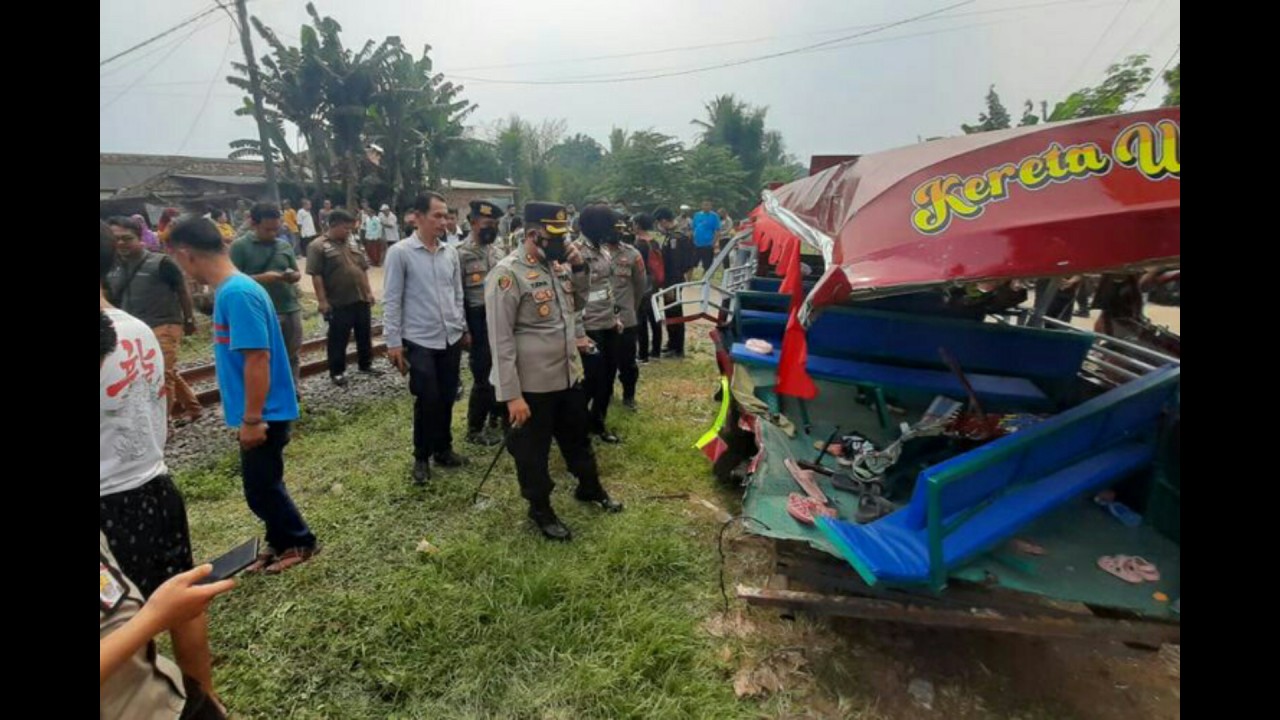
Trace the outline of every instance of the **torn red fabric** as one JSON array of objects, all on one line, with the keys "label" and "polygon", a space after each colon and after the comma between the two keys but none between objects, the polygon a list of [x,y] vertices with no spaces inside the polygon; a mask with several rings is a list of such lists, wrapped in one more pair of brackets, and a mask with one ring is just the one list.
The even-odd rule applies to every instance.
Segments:
[{"label": "torn red fabric", "polygon": [[783,279],[779,291],[790,296],[789,318],[783,340],[777,379],[777,393],[810,400],[815,397],[818,390],[806,371],[807,351],[807,338],[798,321],[798,311],[804,299],[803,277],[800,270],[801,241],[783,226],[765,213],[760,206],[749,215],[754,225],[753,239],[760,254],[768,253],[768,262]]},{"label": "torn red fabric", "polygon": [[720,437],[716,437],[713,441],[704,446],[702,449],[703,454],[714,464],[728,450],[728,446]]}]

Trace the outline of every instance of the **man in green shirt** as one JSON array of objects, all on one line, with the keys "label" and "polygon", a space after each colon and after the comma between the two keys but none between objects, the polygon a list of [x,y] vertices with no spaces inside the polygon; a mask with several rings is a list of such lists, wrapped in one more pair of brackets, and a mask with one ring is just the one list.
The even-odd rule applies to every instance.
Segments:
[{"label": "man in green shirt", "polygon": [[301,308],[297,284],[301,278],[295,254],[290,243],[278,238],[281,227],[281,212],[276,206],[264,203],[253,206],[250,212],[250,232],[233,242],[230,248],[230,258],[236,268],[264,286],[272,300],[280,323],[296,387],[300,390],[300,374],[299,353],[303,333]]}]

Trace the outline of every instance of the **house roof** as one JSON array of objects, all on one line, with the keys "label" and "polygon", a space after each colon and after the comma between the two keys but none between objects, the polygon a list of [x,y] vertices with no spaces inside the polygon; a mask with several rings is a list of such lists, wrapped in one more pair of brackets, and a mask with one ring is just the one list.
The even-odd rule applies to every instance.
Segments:
[{"label": "house roof", "polygon": [[198,178],[211,177],[219,178],[217,182],[244,184],[236,179],[251,177],[262,183],[264,173],[261,161],[175,156],[100,153],[100,191],[118,192],[139,186],[167,174],[183,174]]},{"label": "house roof", "polygon": [[507,185],[478,182],[456,179],[444,179],[445,189],[463,190],[496,191],[517,191],[519,187]]}]

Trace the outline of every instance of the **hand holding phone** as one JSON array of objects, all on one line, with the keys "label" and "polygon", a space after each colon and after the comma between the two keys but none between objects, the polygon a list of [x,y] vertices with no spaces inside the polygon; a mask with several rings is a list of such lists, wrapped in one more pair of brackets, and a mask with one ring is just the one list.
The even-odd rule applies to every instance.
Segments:
[{"label": "hand holding phone", "polygon": [[254,538],[228,552],[212,561],[213,569],[209,575],[199,581],[195,584],[208,584],[232,577],[245,569],[256,560],[259,552],[259,538]]}]

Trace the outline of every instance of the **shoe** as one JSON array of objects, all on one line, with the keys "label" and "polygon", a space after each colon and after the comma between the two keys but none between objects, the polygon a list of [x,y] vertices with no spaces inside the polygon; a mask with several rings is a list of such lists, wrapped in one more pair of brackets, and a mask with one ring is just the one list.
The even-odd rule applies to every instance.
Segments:
[{"label": "shoe", "polygon": [[668,350],[663,353],[663,357],[670,358],[680,359],[684,358],[685,354],[683,351],[676,351]]},{"label": "shoe", "polygon": [[455,468],[460,467],[466,464],[466,458],[462,457],[451,450],[450,451],[435,454],[433,459],[438,467]]},{"label": "shoe", "polygon": [[597,436],[601,442],[608,444],[621,444],[621,439],[613,433],[607,430],[597,433]]},{"label": "shoe", "polygon": [[285,551],[277,556],[274,562],[267,566],[263,571],[267,574],[277,574],[308,561],[320,552],[320,545],[309,548],[293,548]]},{"label": "shoe", "polygon": [[623,398],[622,403],[625,407],[632,411],[637,411],[637,404],[635,398]]},{"label": "shoe", "polygon": [[370,367],[372,368],[359,369],[358,371],[360,374],[372,376],[380,376],[384,374],[384,371],[380,369]]},{"label": "shoe", "polygon": [[542,536],[549,540],[557,540],[565,543],[574,537],[556,515],[556,511],[548,504],[546,508],[540,510],[529,507],[529,518],[542,532]]},{"label": "shoe", "polygon": [[638,364],[643,366],[644,365],[648,365],[650,361],[648,357],[638,358]]},{"label": "shoe", "polygon": [[606,512],[613,513],[618,513],[623,511],[624,507],[623,503],[614,500],[602,489],[598,495],[586,495],[576,492],[574,498],[581,502],[591,503],[596,505]]},{"label": "shoe", "polygon": [[502,442],[501,438],[497,437],[486,431],[473,431],[469,432],[466,439],[468,443],[489,447],[496,446]]},{"label": "shoe", "polygon": [[339,387],[346,387],[348,384],[348,380],[345,375],[338,375],[331,377],[332,382]]},{"label": "shoe", "polygon": [[424,460],[415,461],[412,475],[415,484],[421,486],[426,484],[430,477],[430,470],[428,461]]}]

